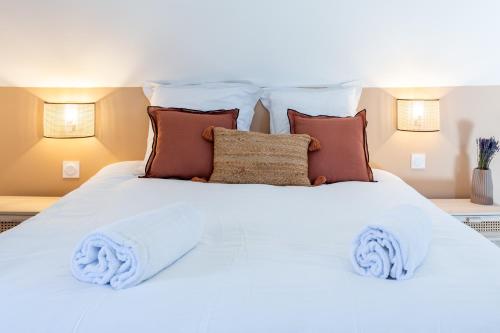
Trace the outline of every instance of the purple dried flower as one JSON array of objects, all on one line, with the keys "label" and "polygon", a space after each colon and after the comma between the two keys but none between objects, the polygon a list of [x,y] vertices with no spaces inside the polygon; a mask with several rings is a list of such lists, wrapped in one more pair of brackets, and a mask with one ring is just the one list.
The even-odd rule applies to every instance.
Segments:
[{"label": "purple dried flower", "polygon": [[478,151],[478,169],[486,170],[490,168],[489,167],[491,161],[495,155],[500,149],[499,141],[492,137],[489,138],[479,138],[476,140]]}]

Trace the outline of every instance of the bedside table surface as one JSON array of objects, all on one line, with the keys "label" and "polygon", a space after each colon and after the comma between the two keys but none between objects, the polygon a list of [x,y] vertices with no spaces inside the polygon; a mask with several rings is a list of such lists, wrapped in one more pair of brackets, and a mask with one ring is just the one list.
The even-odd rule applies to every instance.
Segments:
[{"label": "bedside table surface", "polygon": [[475,204],[470,202],[470,199],[430,199],[433,203],[443,210],[447,212],[451,215],[472,215],[470,216],[478,215],[482,216],[487,215],[500,215],[500,206],[494,205],[481,205]]},{"label": "bedside table surface", "polygon": [[0,215],[17,214],[23,215],[24,214],[34,214],[39,212],[49,207],[61,198],[57,197],[48,197],[26,196],[0,196]]}]

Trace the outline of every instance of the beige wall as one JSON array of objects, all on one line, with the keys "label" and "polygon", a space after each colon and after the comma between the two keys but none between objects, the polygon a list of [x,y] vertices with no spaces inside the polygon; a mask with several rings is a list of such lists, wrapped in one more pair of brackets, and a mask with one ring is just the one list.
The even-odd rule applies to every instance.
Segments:
[{"label": "beige wall", "polygon": [[[31,88],[0,88],[0,195],[61,195],[75,188],[105,165],[122,160],[143,159],[147,129],[147,118],[145,112],[147,101],[140,88],[105,88],[83,89]],[[497,100],[500,95],[500,87],[458,87],[454,88],[406,88],[390,89],[368,88],[363,90],[359,107],[368,109],[368,135],[372,165],[393,172],[401,177],[424,194],[431,197],[464,197],[468,195],[471,171],[475,163],[475,148],[474,139],[479,136],[500,136],[500,111],[496,109]],[[56,102],[96,102],[96,137],[83,139],[50,139],[42,137],[42,115],[43,101]],[[434,133],[421,133],[395,131],[395,98],[441,98],[441,131]],[[81,160],[81,178],[77,180],[63,180],[61,176],[61,160]],[[410,156],[412,152],[427,153],[427,168],[423,170],[410,170]],[[268,116],[259,105],[252,129],[268,131]],[[496,199],[500,198],[500,162],[494,160],[493,165]]]},{"label": "beige wall", "polygon": [[[371,157],[373,165],[396,174],[425,195],[432,197],[468,197],[470,184],[471,170],[475,167],[476,159],[475,137],[484,136],[493,136],[500,137],[500,113],[497,106],[497,100],[500,95],[500,87],[490,87],[421,88],[378,89],[374,88],[364,90],[359,106],[368,109],[368,134]],[[441,131],[424,133],[396,131],[396,98],[439,98],[441,113]],[[411,152],[421,152],[427,154],[427,168],[423,170],[411,170],[410,165]],[[500,199],[500,165],[497,157],[492,163],[494,185],[496,185],[495,195],[496,201]]]},{"label": "beige wall", "polygon": [[[144,113],[147,101],[139,88],[58,89],[38,88],[0,88],[0,195],[62,195],[76,188],[105,165],[122,160],[143,159],[147,129],[147,120]],[[96,136],[92,138],[72,139],[57,139],[43,138],[42,120],[43,112],[43,101],[54,102],[96,102]],[[81,178],[77,180],[62,180],[62,160],[80,160]]]}]

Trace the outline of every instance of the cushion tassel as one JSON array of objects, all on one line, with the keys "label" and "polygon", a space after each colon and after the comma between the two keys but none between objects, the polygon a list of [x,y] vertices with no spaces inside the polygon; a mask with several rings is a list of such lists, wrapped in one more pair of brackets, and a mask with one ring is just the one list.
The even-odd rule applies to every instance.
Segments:
[{"label": "cushion tassel", "polygon": [[311,152],[317,151],[320,150],[321,146],[320,141],[317,139],[313,137],[311,137],[311,140],[309,144],[308,150]]},{"label": "cushion tassel", "polygon": [[202,137],[206,140],[210,142],[214,142],[214,135],[213,131],[215,126],[210,126],[206,128],[205,128],[202,133]]},{"label": "cushion tassel", "polygon": [[319,176],[314,180],[313,185],[314,186],[318,186],[326,183],[327,180],[325,176]]}]

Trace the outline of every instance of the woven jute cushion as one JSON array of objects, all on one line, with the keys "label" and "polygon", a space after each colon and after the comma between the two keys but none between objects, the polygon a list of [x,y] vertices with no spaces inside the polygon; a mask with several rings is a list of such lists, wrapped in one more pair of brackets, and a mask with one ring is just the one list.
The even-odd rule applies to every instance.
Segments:
[{"label": "woven jute cushion", "polygon": [[214,169],[209,181],[215,183],[284,185],[311,186],[308,176],[308,149],[310,149],[311,137],[306,134],[286,134],[272,135],[260,133],[231,130],[215,127],[213,131],[214,151]]}]

